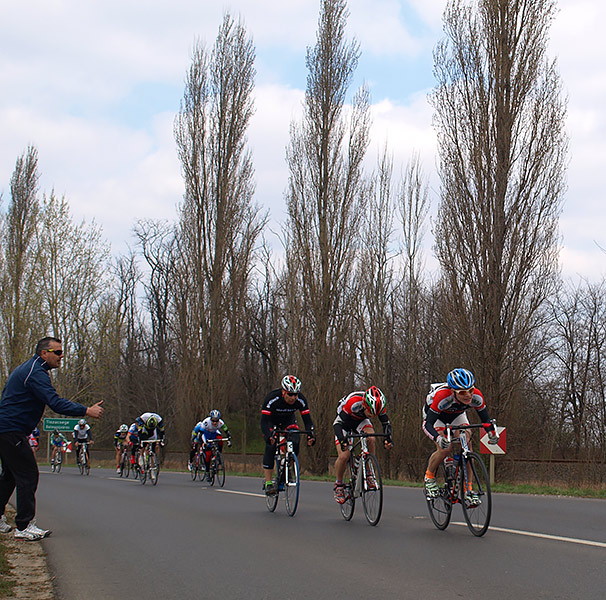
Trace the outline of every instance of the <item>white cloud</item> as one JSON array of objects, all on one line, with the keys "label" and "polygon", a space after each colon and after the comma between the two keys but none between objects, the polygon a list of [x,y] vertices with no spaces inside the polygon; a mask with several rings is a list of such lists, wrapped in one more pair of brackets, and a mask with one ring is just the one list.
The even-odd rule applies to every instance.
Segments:
[{"label": "white cloud", "polygon": [[[249,133],[257,180],[257,202],[271,211],[273,222],[284,221],[284,194],[288,176],[284,159],[291,120],[300,118],[305,78],[305,48],[314,45],[320,0],[181,0],[171,3],[161,0],[93,0],[77,3],[66,0],[23,0],[3,5],[0,27],[0,132],[0,190],[6,203],[10,178],[17,157],[31,144],[39,148],[42,191],[66,194],[76,218],[96,219],[117,252],[123,249],[137,217],[174,219],[183,188],[172,130],[195,38],[212,47],[225,11],[241,16],[257,48],[256,112]],[[386,142],[393,153],[396,173],[415,151],[419,153],[436,199],[435,135],[431,127],[431,109],[426,100],[432,48],[441,35],[441,15],[447,0],[349,0],[350,19],[347,32],[360,40],[366,72],[356,74],[373,84],[373,128],[368,164],[372,169]],[[601,174],[606,160],[606,120],[602,106],[606,83],[602,25],[606,19],[606,4],[598,0],[559,0],[551,37],[550,56],[556,56],[569,102],[570,166],[569,187],[561,223],[564,271],[599,278],[605,258],[593,241],[606,245],[602,228],[604,209]]]}]

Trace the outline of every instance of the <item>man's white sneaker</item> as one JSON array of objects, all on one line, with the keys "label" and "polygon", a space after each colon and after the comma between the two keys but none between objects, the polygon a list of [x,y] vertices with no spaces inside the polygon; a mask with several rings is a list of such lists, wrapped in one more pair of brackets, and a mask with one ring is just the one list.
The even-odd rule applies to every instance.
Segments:
[{"label": "man's white sneaker", "polygon": [[47,537],[52,533],[51,530],[46,530],[39,528],[36,524],[36,519],[32,520],[28,526],[28,528],[30,527],[37,533],[42,537]]},{"label": "man's white sneaker", "polygon": [[23,530],[15,529],[14,536],[17,539],[22,539],[28,541],[33,541],[42,540],[43,536],[36,532],[31,523]]},{"label": "man's white sneaker", "polygon": [[0,533],[7,533],[11,531],[12,530],[12,526],[8,524],[5,514],[0,517]]}]

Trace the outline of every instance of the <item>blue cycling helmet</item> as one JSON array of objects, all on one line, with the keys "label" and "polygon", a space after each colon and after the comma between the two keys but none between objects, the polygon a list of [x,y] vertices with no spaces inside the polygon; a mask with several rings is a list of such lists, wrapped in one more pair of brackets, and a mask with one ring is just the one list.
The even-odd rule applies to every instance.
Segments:
[{"label": "blue cycling helmet", "polygon": [[457,368],[448,373],[447,380],[448,387],[454,390],[468,390],[473,389],[475,382],[475,378],[472,372],[468,370],[460,368]]},{"label": "blue cycling helmet", "polygon": [[221,418],[221,415],[220,411],[216,410],[211,410],[209,415],[212,421],[213,420],[217,420]]}]

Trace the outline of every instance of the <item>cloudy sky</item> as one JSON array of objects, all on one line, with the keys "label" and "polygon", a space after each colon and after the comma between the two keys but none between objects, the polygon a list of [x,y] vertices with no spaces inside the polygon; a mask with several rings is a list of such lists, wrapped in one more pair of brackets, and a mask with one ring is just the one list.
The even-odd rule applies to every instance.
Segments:
[{"label": "cloudy sky", "polygon": [[[175,219],[183,188],[172,127],[181,100],[194,42],[200,40],[212,47],[225,10],[242,19],[256,46],[256,112],[248,135],[256,170],[257,202],[271,213],[271,228],[276,232],[285,218],[283,196],[288,176],[284,159],[290,121],[299,118],[306,79],[305,50],[314,44],[320,0],[23,0],[0,3],[0,189],[4,208],[10,195],[10,177],[17,159],[31,143],[38,149],[42,191],[66,196],[76,220],[97,221],[116,254],[135,244],[131,229],[139,218]],[[441,15],[447,0],[349,0],[348,34],[360,42],[362,54],[352,91],[364,82],[370,87],[373,103],[372,162],[387,142],[399,172],[414,152],[418,152],[430,180],[433,210],[437,204],[435,141],[426,93],[433,87],[432,50],[442,35]],[[557,58],[568,101],[567,131],[570,137],[570,160],[566,201],[561,220],[563,272],[570,277],[597,280],[606,274],[606,257],[598,246],[606,247],[603,169],[606,165],[606,117],[602,107],[606,93],[606,54],[602,23],[606,22],[606,3],[601,0],[558,0],[559,11],[551,31],[550,55]]]}]

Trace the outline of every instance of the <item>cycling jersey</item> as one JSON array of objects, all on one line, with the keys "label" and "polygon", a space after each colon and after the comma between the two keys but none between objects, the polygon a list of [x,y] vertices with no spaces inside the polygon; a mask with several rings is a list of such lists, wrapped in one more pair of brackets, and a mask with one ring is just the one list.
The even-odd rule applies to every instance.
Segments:
[{"label": "cycling jersey", "polygon": [[117,448],[126,441],[127,433],[128,435],[128,430],[126,431],[120,431],[120,429],[119,429],[115,432],[114,437],[114,446]]},{"label": "cycling jersey", "polygon": [[68,443],[66,438],[61,434],[59,434],[59,435],[55,437],[55,436],[51,438],[51,443],[53,446],[60,447],[67,446]]},{"label": "cycling jersey", "polygon": [[86,423],[83,429],[78,425],[74,426],[73,435],[75,441],[81,443],[89,441],[92,439],[92,435],[90,426]]},{"label": "cycling jersey", "polygon": [[217,424],[213,424],[209,416],[202,421],[197,423],[192,432],[192,437],[193,441],[204,442],[221,436],[221,433],[225,433],[229,437],[229,431],[227,426],[221,418]]},{"label": "cycling jersey", "polygon": [[269,393],[266,397],[262,407],[261,428],[266,440],[270,436],[272,427],[279,427],[283,428],[296,423],[296,412],[299,411],[303,419],[306,430],[311,431],[313,428],[313,423],[310,415],[310,411],[305,397],[301,392],[293,403],[289,404],[284,400],[281,387]]},{"label": "cycling jersey", "polygon": [[471,402],[467,404],[458,401],[455,392],[449,388],[437,389],[430,405],[425,404],[424,409],[423,432],[434,441],[438,440],[439,434],[435,426],[442,427],[444,424],[451,423],[470,408],[474,408],[477,412],[483,423],[488,423],[490,419],[482,393],[478,388],[474,388]]},{"label": "cycling jersey", "polygon": [[[147,412],[136,418],[129,431],[131,434],[131,441],[132,439],[132,434],[136,433],[139,439],[144,440],[163,440],[165,436],[165,430],[162,418],[157,413]],[[146,424],[150,417],[155,417],[158,425],[154,428],[148,428]]]},{"label": "cycling jersey", "polygon": [[[337,416],[333,424],[336,438],[340,442],[345,440],[346,432],[351,432],[358,431],[360,426],[372,425],[364,411],[366,405],[365,400],[365,391],[355,391],[340,400],[337,410]],[[380,414],[378,417],[382,425],[384,433],[390,437],[392,430],[387,414]]]}]

